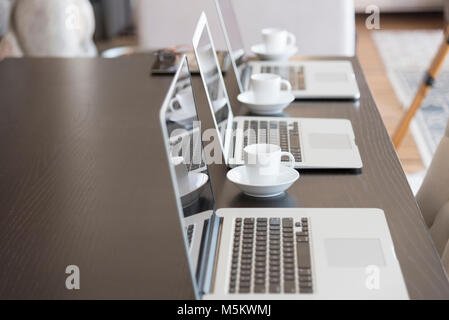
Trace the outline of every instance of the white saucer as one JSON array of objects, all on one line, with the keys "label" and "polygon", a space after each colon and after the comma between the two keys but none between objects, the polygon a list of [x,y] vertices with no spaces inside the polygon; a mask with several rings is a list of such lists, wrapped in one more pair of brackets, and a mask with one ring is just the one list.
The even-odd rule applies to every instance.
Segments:
[{"label": "white saucer", "polygon": [[248,107],[250,111],[256,114],[265,115],[271,115],[281,113],[291,102],[295,100],[295,96],[291,92],[285,91],[281,91],[279,98],[275,101],[268,101],[261,103],[255,100],[254,92],[250,91],[246,91],[238,95],[237,100]]},{"label": "white saucer", "polygon": [[270,53],[266,51],[266,48],[264,44],[259,44],[251,46],[251,51],[257,55],[261,60],[282,61],[288,60],[291,57],[297,52],[298,48],[297,46],[289,46],[286,50],[285,52],[279,53]]},{"label": "white saucer", "polygon": [[195,113],[191,114],[187,113],[181,109],[175,111],[170,113],[168,116],[168,120],[175,122],[183,126],[190,125],[192,124],[196,115]]},{"label": "white saucer", "polygon": [[180,190],[182,206],[186,207],[192,204],[199,199],[199,197],[203,191],[204,187],[208,181],[208,175],[201,173],[189,172],[189,185],[187,190]]},{"label": "white saucer", "polygon": [[297,170],[283,165],[281,165],[280,173],[276,178],[275,182],[267,184],[256,184],[252,182],[250,177],[248,177],[245,165],[234,168],[227,173],[227,178],[232,182],[237,185],[242,192],[250,196],[257,197],[272,197],[277,196],[281,194],[291,186],[300,176]]}]

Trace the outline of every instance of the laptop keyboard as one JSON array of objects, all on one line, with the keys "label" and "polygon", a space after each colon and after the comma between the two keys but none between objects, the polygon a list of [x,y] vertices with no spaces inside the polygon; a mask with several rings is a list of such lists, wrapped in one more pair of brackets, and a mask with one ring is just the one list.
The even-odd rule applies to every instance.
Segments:
[{"label": "laptop keyboard", "polygon": [[292,90],[296,91],[301,90],[305,90],[306,88],[305,79],[304,66],[282,66],[271,65],[267,66],[261,66],[261,73],[272,73],[280,75],[283,79],[287,79],[292,85]]},{"label": "laptop keyboard", "polygon": [[236,218],[234,223],[233,246],[229,287],[229,293],[268,293],[272,294],[285,293],[297,293],[312,294],[313,290],[309,236],[309,230],[308,217],[298,218]]},{"label": "laptop keyboard", "polygon": [[[279,145],[284,152],[291,152],[295,159],[295,162],[302,162],[302,158],[301,145],[299,131],[299,125],[297,121],[293,121],[289,122],[285,121],[245,120],[243,126],[244,137],[243,138],[243,148],[251,144],[264,143]],[[290,158],[283,156],[282,161],[288,162]]]}]

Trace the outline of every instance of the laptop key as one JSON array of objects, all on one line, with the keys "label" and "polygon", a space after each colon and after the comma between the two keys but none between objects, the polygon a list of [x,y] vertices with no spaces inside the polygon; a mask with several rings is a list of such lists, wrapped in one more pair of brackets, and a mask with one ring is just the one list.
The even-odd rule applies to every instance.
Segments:
[{"label": "laptop key", "polygon": [[247,287],[243,287],[239,288],[239,293],[250,293],[250,289],[249,286]]},{"label": "laptop key", "polygon": [[310,281],[306,281],[302,282],[302,280],[299,285],[300,288],[311,288],[312,286],[312,282]]},{"label": "laptop key", "polygon": [[311,270],[308,268],[299,268],[298,270],[298,274],[301,276],[307,275],[308,276],[312,275],[311,274]]},{"label": "laptop key", "polygon": [[261,284],[262,285],[255,285],[254,290],[255,293],[265,293],[265,286]]},{"label": "laptop key", "polygon": [[292,227],[293,225],[293,219],[291,218],[284,218],[283,217],[282,222],[283,227]]},{"label": "laptop key", "polygon": [[300,293],[308,294],[312,294],[313,293],[313,289],[311,288],[300,288]]},{"label": "laptop key", "polygon": [[253,224],[254,222],[254,218],[246,218],[244,219],[244,223],[245,225],[249,224]]},{"label": "laptop key", "polygon": [[288,281],[284,282],[284,293],[296,293],[296,289],[294,281]]},{"label": "laptop key", "polygon": [[278,272],[277,275],[277,276],[270,274],[270,276],[269,280],[270,284],[280,284],[280,276]]},{"label": "laptop key", "polygon": [[295,279],[294,275],[288,274],[284,276],[284,280],[287,281],[294,281]]},{"label": "laptop key", "polygon": [[294,264],[292,263],[286,263],[284,259],[284,271],[288,273],[294,273]]},{"label": "laptop key", "polygon": [[270,284],[269,291],[271,293],[280,293],[281,289],[279,284]]}]

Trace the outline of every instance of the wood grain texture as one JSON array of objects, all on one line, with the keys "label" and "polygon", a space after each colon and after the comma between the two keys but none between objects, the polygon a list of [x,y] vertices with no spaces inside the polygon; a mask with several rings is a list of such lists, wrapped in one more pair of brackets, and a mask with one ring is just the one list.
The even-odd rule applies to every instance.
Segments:
[{"label": "wood grain texture", "polygon": [[[193,298],[187,271],[182,240],[177,228],[178,220],[160,132],[158,113],[172,77],[149,77],[153,56],[137,56],[112,60],[92,59],[69,60],[61,59],[40,59],[6,60],[0,63],[0,219],[0,298]],[[449,285],[395,152],[357,62],[353,59],[362,95],[360,102],[295,102],[286,110],[290,115],[305,117],[339,117],[351,119],[364,164],[362,172],[337,172],[327,171],[301,172],[301,178],[284,197],[259,201],[244,196],[225,179],[226,168],[217,164],[210,169],[218,207],[377,207],[385,211],[411,298],[449,298]],[[64,289],[65,266],[76,263],[81,269],[81,290],[75,292]],[[211,127],[211,119],[200,78],[194,77],[194,89],[204,127]],[[247,112],[236,103],[237,86],[230,71],[226,78],[234,111],[239,114]]]},{"label": "wood grain texture", "polygon": [[[82,60],[48,59],[6,60],[0,63],[0,244],[0,299],[65,299],[194,298],[184,252],[184,243],[180,232],[172,232],[179,222],[176,210],[162,138],[158,113],[171,78],[160,78],[155,82],[148,77],[148,57],[113,60],[89,59]],[[65,288],[65,267],[71,264],[79,265],[81,275],[81,290],[71,292]]]}]

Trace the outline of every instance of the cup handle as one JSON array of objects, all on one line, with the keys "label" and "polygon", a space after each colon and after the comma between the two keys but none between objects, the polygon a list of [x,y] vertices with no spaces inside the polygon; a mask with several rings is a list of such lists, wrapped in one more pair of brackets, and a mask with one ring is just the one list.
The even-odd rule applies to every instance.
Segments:
[{"label": "cup handle", "polygon": [[288,164],[289,167],[293,168],[295,164],[295,159],[293,155],[289,152],[281,152],[281,157],[284,156],[288,156],[290,161]]},{"label": "cup handle", "polygon": [[291,91],[292,89],[292,87],[289,81],[284,79],[281,79],[281,89],[284,84],[286,88],[285,92],[286,91]]},{"label": "cup handle", "polygon": [[294,34],[292,33],[288,33],[288,37],[287,42],[288,46],[294,46],[296,43],[296,38]]},{"label": "cup handle", "polygon": [[174,104],[175,100],[177,103],[178,99],[176,97],[172,99],[171,99],[168,106],[169,106],[169,110],[172,112],[176,111],[175,107],[174,109]]}]

